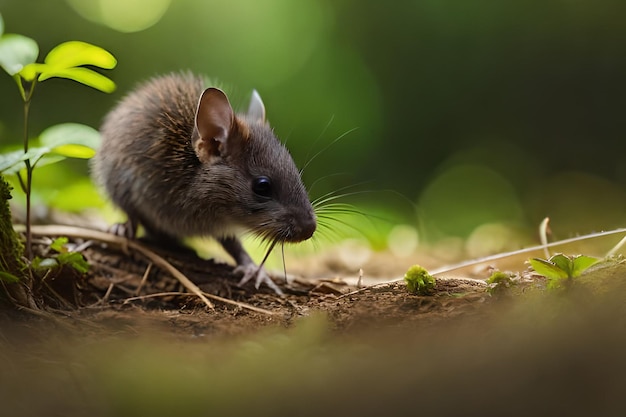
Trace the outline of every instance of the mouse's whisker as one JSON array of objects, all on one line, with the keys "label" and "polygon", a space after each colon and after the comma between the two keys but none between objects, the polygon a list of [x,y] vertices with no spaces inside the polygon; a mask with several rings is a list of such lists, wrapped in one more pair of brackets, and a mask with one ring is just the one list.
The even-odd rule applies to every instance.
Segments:
[{"label": "mouse's whisker", "polygon": [[300,174],[302,175],[305,169],[319,156],[326,151],[335,144],[349,134],[353,132],[359,128],[354,128],[350,129],[339,136],[330,143],[324,147],[309,159],[300,170]]},{"label": "mouse's whisker", "polygon": [[312,202],[313,207],[324,204],[329,201],[333,201],[342,198],[358,195],[375,193],[377,191],[369,190],[364,190],[354,191],[343,193],[340,192],[346,190],[368,183],[367,181],[343,187],[328,193],[316,198]]},{"label": "mouse's whisker", "polygon": [[259,264],[259,268],[262,268],[278,241],[277,240],[273,240],[275,241],[272,241],[265,254],[262,260]]},{"label": "mouse's whisker", "polygon": [[[335,117],[334,113],[330,118],[328,122],[324,127],[318,136],[313,142],[309,150],[306,155],[306,158],[307,162],[305,163],[305,167],[309,165],[310,160],[311,162],[310,153],[315,146],[324,135],[333,122]],[[300,169],[300,174],[302,174],[304,170],[304,168]]]},{"label": "mouse's whisker", "polygon": [[343,237],[341,235],[335,228],[330,227],[330,225],[320,223],[318,230],[315,235],[311,239],[312,244],[316,244],[322,239],[333,242],[341,241]]},{"label": "mouse's whisker", "polygon": [[285,283],[288,283],[286,267],[285,252],[285,247],[284,242],[281,242],[281,255],[282,259],[283,271]]},{"label": "mouse's whisker", "polygon": [[258,224],[257,226],[250,231],[255,240],[259,240],[261,243],[267,247],[272,247],[278,242],[283,242],[287,240],[286,232],[280,230],[276,230],[276,224],[271,221],[267,221]]}]

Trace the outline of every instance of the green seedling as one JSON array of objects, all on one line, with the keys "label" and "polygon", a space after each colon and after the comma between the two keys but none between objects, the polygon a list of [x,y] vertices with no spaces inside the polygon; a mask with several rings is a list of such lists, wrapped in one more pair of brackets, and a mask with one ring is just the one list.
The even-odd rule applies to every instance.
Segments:
[{"label": "green seedling", "polygon": [[516,276],[513,274],[500,271],[495,271],[487,280],[488,288],[488,292],[492,295],[504,292],[509,288],[516,284]]},{"label": "green seedling", "polygon": [[426,269],[418,265],[414,265],[408,269],[404,277],[405,283],[406,281],[408,291],[414,294],[423,295],[427,295],[432,294],[435,288],[436,281],[434,277],[428,273]]},{"label": "green seedling", "polygon": [[599,262],[598,258],[582,255],[572,256],[568,256],[561,254],[556,254],[548,259],[534,258],[530,259],[529,263],[536,272],[544,276],[548,279],[548,288],[551,289],[561,288],[571,283],[573,278],[578,277],[593,265]]},{"label": "green seedling", "polygon": [[[23,150],[0,155],[0,172],[17,174],[20,186],[26,195],[26,253],[28,258],[32,259],[31,246],[31,193],[33,170],[37,164],[42,165],[60,161],[68,157],[79,158],[91,158],[99,140],[97,132],[89,127],[77,124],[64,124],[51,127],[44,131],[39,139],[40,147],[30,147],[28,125],[31,102],[36,85],[53,77],[66,78],[107,93],[114,91],[116,87],[113,81],[90,68],[113,69],[117,63],[116,59],[107,51],[97,46],[78,41],[70,41],[62,43],[53,48],[46,56],[43,63],[37,63],[39,48],[37,42],[23,35],[4,33],[4,23],[0,14],[0,65],[15,81],[23,101],[24,126],[23,131]],[[25,168],[22,173],[21,166]]]},{"label": "green seedling", "polygon": [[89,265],[80,252],[71,252],[67,246],[68,242],[68,237],[59,237],[50,244],[50,249],[57,253],[43,259],[38,257],[33,260],[33,268],[38,271],[54,269],[54,268],[66,266],[72,268],[82,274],[86,273],[89,269]]}]

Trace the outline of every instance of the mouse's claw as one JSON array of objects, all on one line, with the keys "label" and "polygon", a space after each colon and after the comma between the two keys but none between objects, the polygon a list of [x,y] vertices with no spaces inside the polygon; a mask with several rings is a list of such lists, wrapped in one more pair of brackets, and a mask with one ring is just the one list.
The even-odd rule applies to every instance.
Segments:
[{"label": "mouse's claw", "polygon": [[117,236],[124,237],[128,239],[134,239],[136,236],[137,226],[137,222],[129,218],[126,222],[122,223],[115,223],[107,230],[111,233]]},{"label": "mouse's claw", "polygon": [[242,286],[256,276],[255,283],[255,288],[259,288],[262,283],[266,284],[270,288],[278,295],[284,295],[281,289],[275,284],[267,273],[264,268],[258,266],[253,263],[242,265],[237,266],[234,271],[236,273],[243,273],[243,277],[237,285]]}]

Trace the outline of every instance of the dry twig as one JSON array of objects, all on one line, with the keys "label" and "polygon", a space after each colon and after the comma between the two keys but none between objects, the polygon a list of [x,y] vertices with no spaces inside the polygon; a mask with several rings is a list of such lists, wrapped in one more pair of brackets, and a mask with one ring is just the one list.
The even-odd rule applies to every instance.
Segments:
[{"label": "dry twig", "polygon": [[[105,232],[89,229],[71,226],[59,225],[37,225],[32,227],[31,231],[34,235],[55,236],[65,236],[75,238],[91,239],[106,243],[121,249],[130,248],[140,253],[147,258],[154,264],[170,273],[174,277],[188,290],[200,298],[208,308],[214,309],[214,305],[197,286],[176,268],[159,255],[141,245],[137,242]],[[15,226],[15,230],[21,233],[23,226]]]}]

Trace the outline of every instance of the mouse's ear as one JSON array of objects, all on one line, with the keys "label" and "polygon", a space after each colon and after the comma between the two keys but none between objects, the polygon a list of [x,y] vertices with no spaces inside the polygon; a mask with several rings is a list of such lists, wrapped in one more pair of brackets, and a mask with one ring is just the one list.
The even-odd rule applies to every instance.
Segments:
[{"label": "mouse's ear", "polygon": [[192,139],[194,148],[199,159],[203,162],[209,162],[214,158],[222,156],[226,149],[226,143],[231,131],[234,119],[234,112],[225,93],[219,89],[215,88],[207,88],[200,97],[195,117],[195,131]]},{"label": "mouse's ear", "polygon": [[247,117],[251,120],[258,121],[264,123],[265,121],[265,107],[261,98],[257,90],[253,90],[250,102],[247,113]]}]

